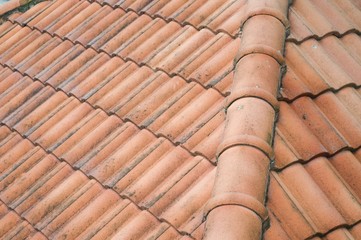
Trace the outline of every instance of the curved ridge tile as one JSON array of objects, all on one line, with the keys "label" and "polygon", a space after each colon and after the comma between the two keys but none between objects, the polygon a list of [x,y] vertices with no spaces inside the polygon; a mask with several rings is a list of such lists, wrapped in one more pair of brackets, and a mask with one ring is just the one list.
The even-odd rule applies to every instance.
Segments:
[{"label": "curved ridge tile", "polygon": [[212,195],[205,208],[206,227],[204,239],[254,239],[261,238],[263,228],[268,220],[268,215],[265,204],[270,163],[274,158],[272,149],[275,119],[278,106],[276,97],[281,76],[281,68],[284,61],[283,56],[283,48],[286,31],[286,13],[288,6],[288,1],[277,2],[273,1],[250,1],[247,5],[247,10],[244,16],[242,28],[241,45],[234,60],[235,70],[231,92],[226,105],[227,109],[225,131],[217,152],[218,164],[216,177]]}]

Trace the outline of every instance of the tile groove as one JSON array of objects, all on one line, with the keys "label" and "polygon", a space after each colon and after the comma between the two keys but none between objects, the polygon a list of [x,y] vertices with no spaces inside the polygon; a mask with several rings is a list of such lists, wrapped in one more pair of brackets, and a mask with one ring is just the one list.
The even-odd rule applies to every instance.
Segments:
[{"label": "tile groove", "polygon": [[212,89],[216,91],[221,95],[226,98],[229,94],[230,93],[223,93],[218,89],[211,86],[205,86],[199,82],[195,80],[191,79],[187,79],[180,75],[176,73],[171,73],[171,74],[164,70],[160,68],[153,68],[147,64],[145,63],[138,63],[137,61],[130,58],[123,58],[119,56],[114,54],[110,54],[107,52],[103,50],[97,50],[91,46],[84,46],[83,44],[79,43],[75,43],[66,37],[62,38],[55,34],[52,35],[52,34],[44,30],[44,31],[41,30],[37,28],[33,28],[25,24],[24,26],[16,22],[12,22],[10,23],[15,24],[23,28],[26,27],[32,30],[38,31],[42,34],[47,34],[54,38],[57,38],[64,42],[67,41],[71,42],[72,45],[75,46],[79,45],[86,49],[91,49],[98,53],[103,53],[107,55],[108,57],[113,58],[117,58],[122,60],[126,63],[131,62],[137,65],[138,68],[145,66],[149,69],[155,73],[160,72],[165,73],[168,77],[172,78],[172,77],[176,76],[182,79],[186,82],[189,83],[194,82],[205,90]]},{"label": "tile groove", "polygon": [[[78,97],[73,94],[69,93],[66,92],[59,88],[59,89],[54,88],[51,84],[47,83],[43,83],[43,82],[37,79],[33,79],[33,78],[21,72],[17,69],[12,69],[15,71],[22,75],[23,77],[27,76],[34,82],[38,82],[44,86],[48,86],[52,88],[54,91],[63,93],[68,97],[72,97],[76,98],[79,102],[83,103],[85,102],[95,110],[98,109],[102,111],[108,115],[109,116],[114,116],[120,119],[124,122],[128,122],[135,126],[137,129],[141,130],[143,129],[147,131],[157,138],[161,138],[161,137],[165,138],[171,142],[173,146],[177,147],[178,146],[182,148],[188,152],[192,156],[199,156],[203,157],[209,162],[213,165],[217,165],[213,162],[207,157],[199,152],[195,153],[192,152],[180,143],[175,142],[172,140],[165,134],[160,133],[158,134],[155,133],[146,127],[139,126],[131,120],[128,118],[122,118],[115,114],[116,113],[111,113],[106,111],[99,106],[94,106],[91,104],[86,100],[79,99]],[[0,63],[0,65],[11,70],[13,70],[5,65]]]},{"label": "tile groove", "polygon": [[130,8],[128,9],[124,9],[123,7],[119,6],[113,7],[108,3],[104,2],[106,3],[101,4],[96,1],[88,0],[87,1],[91,3],[96,3],[102,6],[106,5],[110,7],[114,10],[118,8],[121,9],[127,13],[129,12],[133,12],[134,13],[138,16],[146,15],[147,16],[154,20],[158,18],[162,19],[163,20],[168,23],[174,22],[177,23],[183,27],[186,26],[190,26],[199,31],[202,29],[206,29],[210,31],[215,35],[222,32],[223,33],[227,35],[233,39],[235,39],[239,37],[239,34],[233,35],[232,35],[226,31],[222,30],[216,31],[205,26],[205,27],[198,28],[187,22],[183,23],[175,20],[173,19],[166,19],[157,14],[157,16],[151,15],[145,12],[140,13],[140,14],[135,10]]},{"label": "tile groove", "polygon": [[[91,180],[95,181],[99,184],[105,189],[109,189],[110,190],[116,194],[122,199],[126,199],[130,201],[132,203],[141,211],[145,211],[152,215],[157,220],[162,223],[166,223],[171,227],[178,233],[183,236],[188,236],[193,239],[196,239],[193,237],[189,235],[191,234],[184,232],[180,231],[169,222],[166,220],[162,218],[157,217],[157,216],[147,209],[144,208],[144,209],[139,206],[130,198],[122,195],[117,192],[111,187],[104,186],[100,181],[92,176],[90,176],[84,172],[83,171],[82,169],[74,167],[65,160],[61,158],[60,158],[50,151],[46,150],[44,147],[37,143],[35,143],[27,137],[19,132],[15,129],[9,126],[2,122],[1,121],[0,126],[3,126],[7,128],[12,132],[17,134],[17,135],[21,136],[22,139],[26,139],[27,140],[34,146],[36,146],[40,148],[49,155],[53,156],[55,158],[60,162],[63,162],[69,166],[72,170],[81,172],[85,176]],[[40,231],[34,227],[34,226],[16,212],[16,214],[26,221],[38,231]],[[16,210],[10,208],[10,207],[5,204],[7,207],[13,211],[15,211]],[[0,198],[0,200],[2,203],[3,201]]]},{"label": "tile groove", "polygon": [[42,231],[35,227],[26,219],[20,215],[17,211],[6,204],[4,203],[2,199],[0,199],[0,202],[6,206],[10,211],[15,213],[21,220],[27,223],[35,230],[36,230],[36,232],[40,233],[47,239],[49,239]]},{"label": "tile groove", "polygon": [[329,32],[321,36],[313,35],[311,35],[300,40],[298,40],[294,38],[288,38],[286,39],[286,43],[293,43],[297,45],[300,45],[305,42],[309,40],[315,40],[320,41],[328,37],[333,36],[337,38],[341,38],[347,35],[352,34],[356,34],[359,36],[361,36],[361,31],[357,29],[353,28],[354,29],[350,29],[347,31],[342,33],[335,31]]}]

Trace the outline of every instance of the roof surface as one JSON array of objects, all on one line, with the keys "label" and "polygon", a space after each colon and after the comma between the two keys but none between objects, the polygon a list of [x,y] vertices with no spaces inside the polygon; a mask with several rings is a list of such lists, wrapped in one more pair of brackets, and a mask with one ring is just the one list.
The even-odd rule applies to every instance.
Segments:
[{"label": "roof surface", "polygon": [[289,7],[287,1],[177,1],[115,1],[56,0],[41,2],[23,13],[12,13],[0,28],[0,238],[58,239],[106,239],[202,239],[216,239],[220,235],[226,239],[260,239],[357,239],[361,238],[361,40],[361,4],[358,0],[330,1],[294,0]]}]

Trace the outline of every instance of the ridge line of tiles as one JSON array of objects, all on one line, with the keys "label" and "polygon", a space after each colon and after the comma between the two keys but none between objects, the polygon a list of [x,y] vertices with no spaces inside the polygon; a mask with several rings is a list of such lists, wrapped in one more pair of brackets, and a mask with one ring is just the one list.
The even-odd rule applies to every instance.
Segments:
[{"label": "ridge line of tiles", "polygon": [[[218,239],[222,234],[226,234],[226,239],[260,239],[269,224],[269,217],[265,204],[270,178],[270,166],[274,160],[273,145],[277,115],[279,108],[277,97],[279,91],[285,63],[284,52],[286,34],[289,26],[287,16],[290,0],[282,1],[263,1],[247,2],[250,5],[246,20],[242,25],[241,45],[234,61],[235,66],[232,89],[228,98],[226,120],[227,122],[221,143],[217,150],[217,158],[218,164],[216,177],[212,195],[205,208],[206,227],[205,236],[206,240]],[[247,175],[243,172],[247,169]]]},{"label": "ridge line of tiles", "polygon": [[[122,199],[127,199],[139,209],[139,211],[145,211],[149,213],[150,214],[161,223],[165,223],[169,225],[169,227],[171,227],[178,233],[182,236],[187,236],[193,239],[195,239],[194,237],[189,234],[185,232],[180,231],[175,227],[168,221],[166,219],[160,218],[157,216],[152,212],[145,208],[142,208],[135,202],[130,198],[117,192],[111,187],[104,186],[97,178],[90,176],[84,172],[81,168],[75,168],[64,159],[60,158],[50,151],[46,150],[43,146],[37,143],[34,143],[32,140],[20,133],[15,129],[9,126],[2,122],[0,122],[0,126],[3,126],[9,129],[10,131],[15,133],[25,140],[25,139],[29,141],[33,146],[36,146],[40,148],[47,154],[52,156],[58,160],[59,162],[63,162],[69,166],[73,171],[78,171],[80,172],[90,180],[94,180],[104,188],[110,190],[116,194]],[[32,227],[38,231],[40,231],[33,226],[29,221],[29,223]],[[8,205],[4,203],[8,208],[14,211],[16,210],[11,209]],[[2,203],[3,201],[0,198],[0,200]],[[23,219],[22,216],[21,219]]]},{"label": "ridge line of tiles", "polygon": [[352,88],[357,90],[361,88],[361,85],[358,85],[354,83],[348,83],[350,84],[345,84],[345,85],[341,87],[336,89],[331,87],[320,92],[318,94],[306,93],[301,94],[291,99],[283,97],[278,97],[278,101],[288,103],[288,104],[292,103],[297,100],[301,98],[307,97],[313,100],[319,97],[324,94],[329,93],[333,93],[335,94],[347,88]]},{"label": "ridge line of tiles", "polygon": [[19,213],[5,203],[4,202],[1,198],[0,201],[3,205],[5,205],[9,210],[9,211],[13,212],[18,218],[27,223],[38,233],[42,234],[46,239],[49,239],[42,231],[36,228],[26,219],[20,215],[19,214]]},{"label": "ridge line of tiles", "polygon": [[[143,127],[139,126],[129,118],[122,118],[118,116],[118,115],[114,113],[110,113],[104,110],[102,107],[98,106],[94,106],[86,100],[82,100],[77,97],[78,96],[72,95],[71,95],[63,90],[59,88],[60,89],[53,88],[55,87],[48,83],[45,83],[37,79],[33,79],[33,78],[27,75],[25,75],[21,72],[16,69],[13,69],[24,77],[28,77],[34,82],[38,82],[42,85],[51,87],[55,92],[60,92],[64,93],[68,98],[73,97],[79,101],[79,102],[88,104],[90,106],[95,110],[98,109],[105,113],[108,116],[114,116],[126,123],[128,122],[135,126],[137,129],[141,130],[143,129],[147,131],[152,134],[152,135],[158,139],[160,138],[164,138],[171,142],[173,146],[178,147],[180,147],[185,150],[192,156],[197,157],[195,156],[200,156],[204,158],[210,163],[215,166],[217,164],[213,162],[208,158],[208,157],[200,153],[201,152],[194,153],[180,143],[177,143],[172,140],[167,136],[161,133],[157,134],[152,131],[146,127]],[[7,66],[0,63],[1,66],[8,69],[13,70]]]},{"label": "ridge line of tiles", "polygon": [[334,36],[335,37],[339,39],[347,35],[352,34],[356,34],[359,36],[361,36],[361,31],[360,31],[357,29],[353,28],[341,33],[337,31],[332,31],[325,34],[321,36],[315,35],[311,35],[300,40],[298,40],[294,38],[288,38],[286,39],[286,43],[293,43],[297,45],[300,45],[305,42],[309,40],[313,40],[320,41],[328,37]]},{"label": "ridge line of tiles", "polygon": [[219,33],[223,33],[227,35],[233,39],[235,39],[239,37],[239,34],[238,34],[234,36],[229,33],[226,31],[221,30],[219,31],[215,31],[206,26],[199,28],[198,28],[191,24],[187,22],[183,23],[175,20],[176,19],[166,19],[163,17],[159,15],[153,15],[149,14],[146,12],[139,13],[135,10],[130,8],[128,9],[124,9],[124,8],[120,6],[114,7],[109,4],[110,3],[105,2],[102,4],[98,3],[97,1],[87,0],[88,2],[92,3],[96,3],[102,6],[106,5],[110,7],[114,10],[118,8],[121,9],[127,13],[129,12],[133,12],[134,13],[138,16],[146,15],[147,16],[154,20],[158,18],[162,19],[163,20],[167,23],[173,22],[177,23],[183,27],[185,26],[189,26],[192,27],[198,31],[199,31],[202,29],[206,29],[210,31],[214,34],[216,35]]},{"label": "ridge line of tiles", "polygon": [[273,167],[269,170],[279,173],[288,168],[296,164],[306,165],[307,164],[320,157],[331,158],[343,152],[348,152],[348,151],[352,153],[359,151],[361,148],[361,146],[359,146],[355,148],[349,147],[345,147],[338,150],[331,154],[326,152],[314,155],[314,156],[307,160],[301,159],[297,159],[299,160],[290,163],[286,165],[279,168],[280,167],[272,166]]},{"label": "ridge line of tiles", "polygon": [[108,57],[113,58],[118,58],[122,60],[126,63],[131,62],[137,65],[139,68],[144,66],[148,68],[155,73],[160,72],[164,73],[165,74],[169,77],[174,77],[176,76],[182,79],[187,83],[191,83],[194,82],[205,90],[212,89],[216,91],[221,95],[225,97],[229,95],[223,93],[218,89],[211,86],[208,87],[195,80],[190,80],[185,78],[177,73],[175,73],[171,74],[164,70],[160,68],[153,68],[147,64],[145,63],[139,63],[133,59],[129,58],[124,58],[118,55],[112,55],[107,52],[103,50],[97,50],[91,46],[84,46],[83,44],[79,43],[75,43],[66,37],[62,38],[53,33],[53,35],[45,30],[43,31],[35,27],[31,27],[25,24],[24,26],[16,22],[13,22],[9,20],[12,24],[15,24],[23,28],[26,27],[32,30],[38,31],[42,34],[47,34],[53,38],[57,38],[64,42],[67,41],[71,42],[74,46],[79,45],[86,49],[90,49],[93,50],[98,53],[103,53],[107,55]]}]

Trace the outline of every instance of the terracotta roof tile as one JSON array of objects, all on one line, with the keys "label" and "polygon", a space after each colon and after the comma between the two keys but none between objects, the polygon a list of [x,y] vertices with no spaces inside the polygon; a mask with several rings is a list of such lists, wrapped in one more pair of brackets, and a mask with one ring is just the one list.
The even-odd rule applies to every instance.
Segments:
[{"label": "terracotta roof tile", "polygon": [[[182,26],[175,22],[166,23],[161,17],[153,19],[146,15],[138,15],[132,12],[128,13],[115,10],[105,18],[95,18],[93,25],[85,24],[78,18],[85,17],[88,13],[79,12],[79,8],[85,4],[92,9],[97,8],[99,12],[109,11],[109,7],[105,6],[99,9],[99,5],[95,3],[91,4],[85,2],[82,4],[78,3],[79,7],[71,7],[57,8],[51,11],[51,7],[27,23],[27,18],[20,16],[12,20],[17,23],[35,28],[52,35],[54,34],[64,39],[68,39],[74,42],[79,42],[84,46],[88,46],[113,56],[119,56],[126,60],[134,61],[140,64],[145,64],[154,69],[159,69],[173,75],[178,75],[186,79],[196,81],[208,86],[214,86],[232,71],[232,62],[234,55],[229,53],[235,53],[239,44],[239,39],[234,39],[223,33],[215,34],[205,29],[199,31],[190,26]],[[111,17],[114,12],[119,12],[118,19]],[[68,24],[58,23],[58,19],[64,19]],[[56,14],[62,9],[63,13]],[[66,1],[62,5],[70,3]],[[44,10],[40,7],[39,11]],[[46,19],[46,23],[42,19]]]},{"label": "terracotta roof tile", "polygon": [[8,208],[3,202],[0,202],[0,223],[2,227],[0,230],[0,236],[5,239],[38,239],[42,240],[43,239],[47,239],[44,235],[39,232],[34,228],[29,223],[25,221],[18,215],[13,211]]},{"label": "terracotta roof tile", "polygon": [[[159,236],[168,229],[173,237],[181,236],[174,230],[170,231],[168,224],[159,222],[153,215],[146,211],[142,211],[134,204],[128,200],[123,199],[113,191],[104,189],[97,181],[91,180],[85,175],[79,171],[74,171],[66,162],[61,162],[52,155],[47,154],[43,149],[35,146],[27,140],[14,141],[16,137],[21,139],[19,134],[11,131],[5,127],[0,127],[1,139],[1,151],[0,162],[5,163],[10,160],[7,156],[15,151],[18,155],[12,155],[11,160],[14,166],[0,165],[4,167],[1,176],[1,198],[3,202],[10,206],[24,218],[48,237],[75,237],[81,235],[82,237],[91,236],[97,238],[104,236],[123,236],[154,237]],[[35,232],[27,222],[21,226],[27,227],[28,235]],[[1,210],[6,210],[6,206],[2,206]],[[21,146],[22,152],[16,151]],[[13,214],[15,221],[18,216]],[[7,221],[11,228],[11,222]],[[143,231],[139,232],[139,226]],[[20,225],[17,229],[21,230]]]},{"label": "terracotta roof tile", "polygon": [[360,33],[361,29],[361,11],[360,13],[361,6],[358,0],[335,1],[323,0],[319,1],[303,0],[294,0],[290,8],[289,15],[291,29],[291,33],[289,39],[298,41],[302,41],[311,37],[321,38],[326,35],[335,34],[340,35],[352,31]]},{"label": "terracotta roof tile", "polygon": [[95,1],[103,5],[107,4],[115,8],[120,8],[126,11],[132,11],[140,14],[144,13],[154,18],[157,17],[161,17],[168,21],[176,21],[184,25],[190,24],[198,29],[204,28],[208,28],[215,32],[226,32],[234,36],[238,34],[239,24],[243,19],[246,6],[247,6],[246,1],[237,1],[233,0],[221,1],[213,1],[195,0],[184,2],[174,0],[170,1],[154,1],[152,2],[140,0],[132,1],[106,0],[97,0]]},{"label": "terracotta roof tile", "polygon": [[[361,135],[360,111],[357,106],[360,96],[360,91],[350,88],[345,88],[336,93],[328,92],[314,99],[307,97],[302,97],[289,104],[281,102],[279,121],[278,121],[275,140],[275,150],[276,158],[275,167],[282,168],[295,161],[308,161],[314,157],[322,154],[331,155],[345,148],[358,149],[361,145]],[[347,125],[343,124],[347,121]]]},{"label": "terracotta roof tile", "polygon": [[[361,219],[360,198],[360,190],[357,183],[359,180],[357,174],[361,165],[359,157],[360,149],[354,153],[347,151],[343,151],[330,158],[320,157],[316,158],[305,165],[297,164],[292,165],[280,172],[274,172],[272,173],[268,204],[269,209],[275,217],[271,216],[271,227],[270,232],[265,235],[272,239],[276,239],[276,230],[271,228],[279,228],[279,223],[285,232],[283,234],[292,238],[301,239],[307,238],[316,234],[326,234],[329,230],[346,225],[351,226]],[[297,211],[287,211],[286,206],[297,209]],[[313,203],[318,201],[318,205]]]},{"label": "terracotta roof tile", "polygon": [[[160,1],[129,0],[125,1],[72,1],[58,0],[39,3],[23,13],[12,14],[0,27],[0,222],[7,222],[6,228],[0,228],[0,237],[24,236],[30,239],[64,238],[185,239],[255,239],[264,235],[264,239],[358,239],[360,232],[361,209],[360,168],[361,150],[360,70],[359,3],[353,0],[327,2],[293,1],[290,10],[290,35],[284,44],[289,25],[286,16],[289,2],[285,1]],[[280,80],[287,64],[287,68],[279,94]]]},{"label": "terracotta roof tile", "polygon": [[361,71],[361,38],[356,34],[351,33],[339,38],[332,36],[324,38],[321,41],[311,40],[306,41],[299,45],[292,43],[286,43],[286,62],[288,69],[282,82],[281,94],[284,99],[291,100],[302,95],[306,95],[315,96],[328,90],[338,90],[346,86],[361,87],[360,77]]}]

